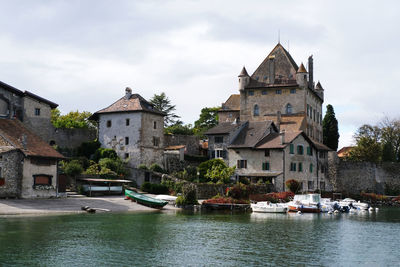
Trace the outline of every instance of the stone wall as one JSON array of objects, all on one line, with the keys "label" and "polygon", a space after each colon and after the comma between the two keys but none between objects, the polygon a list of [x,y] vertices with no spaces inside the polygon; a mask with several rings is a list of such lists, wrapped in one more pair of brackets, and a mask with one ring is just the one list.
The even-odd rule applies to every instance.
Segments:
[{"label": "stone wall", "polygon": [[385,188],[389,188],[393,190],[400,190],[400,163],[383,163],[377,164],[369,162],[353,162],[340,160],[334,153],[329,153],[329,178],[332,184],[333,190],[334,191],[350,194],[358,194],[362,191],[367,192],[374,192],[380,194],[385,194]]},{"label": "stone wall", "polygon": [[16,150],[11,151],[0,154],[0,167],[1,169],[0,174],[0,178],[4,179],[4,185],[0,186],[0,198],[6,198],[10,197],[15,198],[20,197],[21,189],[22,167],[23,155],[20,151]]},{"label": "stone wall", "polygon": [[200,154],[199,145],[200,138],[198,136],[182,135],[164,135],[164,137],[165,147],[172,146],[181,145],[185,145],[186,149],[185,153],[194,155],[198,155]]},{"label": "stone wall", "polygon": [[[195,184],[197,191],[197,198],[200,199],[209,199],[219,194],[223,196],[224,196],[226,192],[226,188],[230,186],[229,185],[209,184]],[[256,190],[257,191],[253,193],[262,194],[264,194],[269,193],[274,191],[274,186],[272,185],[255,185]]]},{"label": "stone wall", "polygon": [[55,144],[59,147],[64,148],[68,148],[73,149],[78,147],[84,142],[92,141],[96,139],[97,135],[97,131],[94,129],[59,129],[53,128],[49,135],[47,140],[49,144]]}]

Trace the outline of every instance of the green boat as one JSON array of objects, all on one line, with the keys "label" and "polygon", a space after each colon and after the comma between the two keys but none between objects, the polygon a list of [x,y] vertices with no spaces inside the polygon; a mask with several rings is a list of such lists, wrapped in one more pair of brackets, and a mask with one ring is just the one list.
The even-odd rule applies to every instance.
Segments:
[{"label": "green boat", "polygon": [[130,199],[135,201],[138,203],[155,208],[161,208],[168,204],[168,201],[164,201],[159,199],[157,199],[138,193],[131,190],[125,189],[125,196]]}]

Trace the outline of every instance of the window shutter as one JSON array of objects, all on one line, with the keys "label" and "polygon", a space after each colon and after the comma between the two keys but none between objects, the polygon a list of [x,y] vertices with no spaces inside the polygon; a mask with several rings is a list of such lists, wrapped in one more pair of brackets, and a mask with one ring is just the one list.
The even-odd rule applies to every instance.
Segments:
[{"label": "window shutter", "polygon": [[213,149],[211,158],[215,158],[215,149],[214,151]]},{"label": "window shutter", "polygon": [[294,145],[292,144],[290,144],[290,154],[294,154]]},{"label": "window shutter", "polygon": [[237,160],[237,168],[240,168],[240,160]]},{"label": "window shutter", "polygon": [[270,170],[270,163],[268,162],[266,162],[266,170]]},{"label": "window shutter", "polygon": [[225,160],[226,156],[226,152],[228,151],[224,150],[222,152],[222,158],[224,158]]}]

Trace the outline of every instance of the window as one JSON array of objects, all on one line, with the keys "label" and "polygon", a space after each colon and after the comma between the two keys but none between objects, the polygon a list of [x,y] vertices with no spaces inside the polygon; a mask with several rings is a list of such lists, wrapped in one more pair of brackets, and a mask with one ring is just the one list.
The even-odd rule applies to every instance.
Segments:
[{"label": "window", "polygon": [[311,162],[309,168],[310,173],[314,172],[313,171],[313,165]]},{"label": "window", "polygon": [[308,146],[307,149],[307,155],[311,155],[312,156],[313,155],[312,148],[313,147]]},{"label": "window", "polygon": [[158,137],[154,137],[153,135],[153,146],[158,147],[159,146],[160,138]]},{"label": "window", "polygon": [[262,95],[267,95],[267,90],[263,90],[262,93]]},{"label": "window", "polygon": [[223,143],[223,136],[215,136],[214,138],[214,142],[217,143]]},{"label": "window", "polygon": [[247,160],[237,160],[237,166],[238,170],[240,168],[247,168]]},{"label": "window", "polygon": [[314,108],[313,113],[313,119],[315,122],[316,118],[316,111]]},{"label": "window", "polygon": [[257,76],[254,78],[258,81],[259,80],[259,76]]},{"label": "window", "polygon": [[320,114],[320,123],[322,126],[322,114]]},{"label": "window", "polygon": [[129,153],[125,153],[124,158],[127,159],[129,158]]},{"label": "window", "polygon": [[307,116],[309,116],[309,108],[310,108],[309,104],[307,104]]},{"label": "window", "polygon": [[302,145],[298,145],[297,148],[297,154],[302,155],[303,155],[304,151],[304,149]]},{"label": "window", "polygon": [[308,190],[313,190],[314,188],[314,182],[312,181],[308,181]]},{"label": "window", "polygon": [[34,186],[39,185],[51,185],[52,183],[52,176],[50,175],[40,174],[38,175],[33,175],[34,181]]},{"label": "window", "polygon": [[248,94],[249,96],[253,96],[254,95],[254,91],[249,91]]},{"label": "window", "polygon": [[291,163],[290,166],[290,171],[296,171],[296,163]]},{"label": "window", "polygon": [[320,119],[319,113],[318,111],[317,114],[317,123],[319,123],[319,117]]},{"label": "window", "polygon": [[112,126],[112,121],[110,120],[109,119],[106,123],[106,127],[109,128]]},{"label": "window", "polygon": [[296,94],[296,89],[291,89],[290,92],[292,94]]},{"label": "window", "polygon": [[4,186],[5,184],[5,180],[3,176],[2,175],[2,169],[0,166],[0,186]]},{"label": "window", "polygon": [[125,137],[125,145],[129,145],[129,137]]},{"label": "window", "polygon": [[213,158],[226,158],[226,151],[221,149],[217,149],[213,154]]},{"label": "window", "polygon": [[291,104],[287,104],[286,107],[286,114],[292,114],[292,108]]},{"label": "window", "polygon": [[264,80],[267,80],[268,78],[268,76],[264,76]]},{"label": "window", "polygon": [[158,122],[154,121],[153,126],[154,129],[157,129],[157,123]]},{"label": "window", "polygon": [[265,156],[268,157],[270,156],[270,149],[267,149],[263,152],[265,152]]},{"label": "window", "polygon": [[149,172],[145,172],[145,182],[150,182],[150,173]]},{"label": "window", "polygon": [[292,144],[290,144],[290,154],[294,154],[294,145]]},{"label": "window", "polygon": [[130,124],[130,119],[126,119],[126,126],[129,126]]},{"label": "window", "polygon": [[298,164],[298,172],[302,172],[303,171],[302,164],[300,161]]},{"label": "window", "polygon": [[270,163],[268,162],[263,162],[262,165],[262,170],[270,170]]},{"label": "window", "polygon": [[40,108],[35,108],[35,114],[36,116],[40,116]]},{"label": "window", "polygon": [[259,116],[259,109],[258,105],[255,105],[254,108],[253,115],[255,116]]},{"label": "window", "polygon": [[276,92],[276,94],[282,94],[282,93],[281,89],[277,89]]}]

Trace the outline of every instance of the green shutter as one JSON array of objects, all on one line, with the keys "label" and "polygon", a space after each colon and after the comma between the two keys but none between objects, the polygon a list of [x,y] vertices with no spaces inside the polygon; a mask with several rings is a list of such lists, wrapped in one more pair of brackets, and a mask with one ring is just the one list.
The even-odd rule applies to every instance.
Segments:
[{"label": "green shutter", "polygon": [[270,170],[270,163],[268,162],[266,162],[266,170]]},{"label": "green shutter", "polygon": [[266,166],[265,168],[265,163],[263,161],[262,166],[262,170],[265,170]]},{"label": "green shutter", "polygon": [[314,172],[313,171],[313,165],[314,164],[310,163],[310,173]]},{"label": "green shutter", "polygon": [[308,146],[307,149],[307,155],[311,155],[311,147]]},{"label": "green shutter", "polygon": [[294,145],[292,144],[290,144],[290,154],[294,154]]},{"label": "green shutter", "polygon": [[301,161],[298,165],[298,171],[301,172],[302,172],[302,165]]}]

